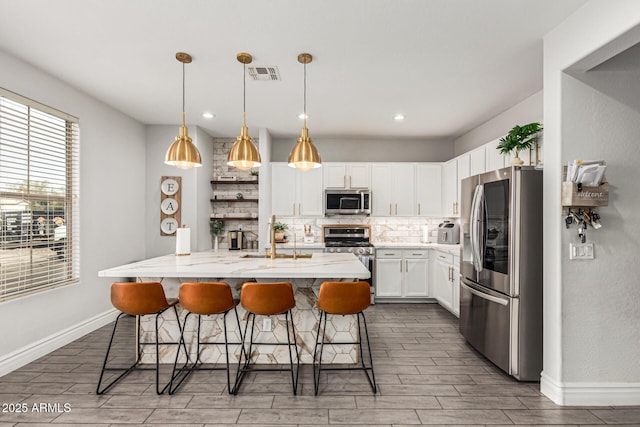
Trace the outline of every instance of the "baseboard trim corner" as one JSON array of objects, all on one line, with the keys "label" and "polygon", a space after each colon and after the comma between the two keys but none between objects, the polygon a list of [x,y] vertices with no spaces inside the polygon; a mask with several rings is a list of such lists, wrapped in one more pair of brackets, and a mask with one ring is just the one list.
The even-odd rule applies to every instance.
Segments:
[{"label": "baseboard trim corner", "polygon": [[106,311],[79,323],[5,355],[0,357],[0,377],[1,377],[27,364],[32,362],[61,347],[115,320],[119,312],[113,308]]},{"label": "baseboard trim corner", "polygon": [[540,387],[540,391],[555,403],[564,406],[623,406],[640,405],[640,383],[575,383],[564,383],[555,381],[542,373]]}]

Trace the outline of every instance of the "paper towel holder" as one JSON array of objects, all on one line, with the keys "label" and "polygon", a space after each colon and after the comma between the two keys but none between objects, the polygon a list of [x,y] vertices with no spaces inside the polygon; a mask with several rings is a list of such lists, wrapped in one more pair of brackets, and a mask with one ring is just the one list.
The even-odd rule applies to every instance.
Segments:
[{"label": "paper towel holder", "polygon": [[175,256],[190,256],[190,229],[183,224],[182,226],[176,230],[176,245]]}]

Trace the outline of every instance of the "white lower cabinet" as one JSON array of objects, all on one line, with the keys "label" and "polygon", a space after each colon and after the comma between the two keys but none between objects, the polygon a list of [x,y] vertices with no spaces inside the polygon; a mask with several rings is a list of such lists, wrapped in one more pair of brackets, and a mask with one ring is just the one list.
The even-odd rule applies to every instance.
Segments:
[{"label": "white lower cabinet", "polygon": [[429,296],[429,250],[425,249],[377,249],[376,254],[376,270],[375,275],[376,297],[381,299],[388,298],[425,298]]},{"label": "white lower cabinet", "polygon": [[458,258],[450,253],[437,251],[435,252],[434,273],[434,277],[431,296],[437,300],[439,304],[459,317],[459,267],[455,260]]}]

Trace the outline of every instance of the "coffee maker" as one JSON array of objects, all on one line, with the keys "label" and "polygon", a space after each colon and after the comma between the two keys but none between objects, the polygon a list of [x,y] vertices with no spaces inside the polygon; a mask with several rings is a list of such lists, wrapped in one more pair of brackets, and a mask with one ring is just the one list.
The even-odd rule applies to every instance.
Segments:
[{"label": "coffee maker", "polygon": [[237,250],[246,249],[246,237],[242,230],[230,230],[228,233],[228,242],[229,250]]}]

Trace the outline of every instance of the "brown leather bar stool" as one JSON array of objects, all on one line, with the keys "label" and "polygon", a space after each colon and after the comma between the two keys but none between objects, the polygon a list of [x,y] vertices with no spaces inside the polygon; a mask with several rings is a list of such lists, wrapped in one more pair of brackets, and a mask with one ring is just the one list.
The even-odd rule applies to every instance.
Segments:
[{"label": "brown leather bar stool", "polygon": [[[158,319],[168,308],[173,308],[182,335],[182,332],[176,308],[177,299],[166,299],[162,285],[157,282],[114,282],[111,286],[111,301],[114,307],[121,312],[116,319],[102,368],[96,391],[99,395],[104,393],[119,381],[135,369],[149,369],[138,367],[142,354],[140,346],[147,345],[155,345],[155,352],[156,390],[157,394],[162,394],[168,387],[169,383],[160,390],[159,381],[159,345],[178,345],[178,342],[159,342],[158,331]],[[146,315],[155,315],[155,342],[140,342],[140,327],[139,322],[136,328],[137,357],[135,362],[130,366],[125,368],[118,368],[106,367],[119,320],[125,316],[144,316]],[[100,387],[106,371],[123,371],[120,375],[102,389]]]},{"label": "brown leather bar stool", "polygon": [[[228,312],[234,311],[239,333],[241,334],[241,327],[236,308],[239,301],[233,299],[230,286],[223,282],[185,282],[180,285],[179,294],[179,301],[181,306],[188,311],[184,320],[180,342],[184,344],[184,334],[189,316],[193,314],[197,314],[197,345],[195,361],[189,367],[189,353],[186,354],[187,359],[183,367],[177,368],[180,351],[179,346],[173,368],[172,378],[168,394],[173,394],[190,374],[195,370],[226,370],[229,395],[234,391],[231,386],[229,366],[229,345],[242,345],[243,342],[229,343],[226,319]],[[201,316],[219,315],[223,314],[224,332],[224,343],[201,341]],[[200,359],[201,351],[201,345],[225,345],[226,367],[202,367]],[[243,350],[242,346],[241,355]]]},{"label": "brown leather bar stool", "polygon": [[[277,282],[275,283],[244,283],[241,292],[241,304],[248,313],[243,336],[243,347],[247,336],[247,328],[251,322],[251,331],[248,351],[245,350],[245,364],[241,366],[242,359],[239,361],[235,389],[237,393],[245,374],[253,371],[278,371],[282,372],[291,371],[293,394],[297,395],[297,390],[299,366],[299,356],[292,313],[291,310],[296,306],[292,284],[288,282]],[[268,316],[285,314],[285,319],[287,331],[287,343],[254,342],[255,319],[256,315]],[[255,364],[251,363],[252,350],[254,345],[287,345],[289,350],[290,368],[257,368]],[[296,366],[294,371],[292,346],[296,355]],[[291,333],[289,327],[289,317],[291,317]],[[293,343],[290,341],[293,334]]]},{"label": "brown leather bar stool", "polygon": [[[370,344],[364,311],[370,304],[370,285],[366,282],[325,282],[321,284],[317,303],[320,311],[313,362],[314,374],[314,391],[317,396],[319,390],[320,372],[331,370],[362,370],[366,375],[374,395],[377,391]],[[325,339],[327,318],[329,314],[334,315],[356,315],[358,328],[358,341],[348,342],[328,342],[332,345],[357,345],[359,349],[361,367],[322,367],[322,356]],[[365,365],[362,338],[360,317],[362,318],[369,356],[369,366]],[[320,331],[324,320],[321,340]]]}]

